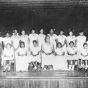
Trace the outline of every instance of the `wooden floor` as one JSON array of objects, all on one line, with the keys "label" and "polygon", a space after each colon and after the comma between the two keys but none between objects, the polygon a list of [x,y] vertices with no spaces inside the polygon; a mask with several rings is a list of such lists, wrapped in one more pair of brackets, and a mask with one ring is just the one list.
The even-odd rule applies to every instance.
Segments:
[{"label": "wooden floor", "polygon": [[0,88],[88,88],[88,72],[72,71],[49,71],[35,72],[36,71],[32,72],[2,72],[1,70],[0,77]]},{"label": "wooden floor", "polygon": [[88,72],[76,71],[65,71],[59,70],[55,70],[53,71],[38,71],[24,72],[13,72],[15,71],[9,72],[2,72],[1,70],[0,74],[0,78],[48,78],[46,77],[53,78],[71,78],[69,77],[76,78],[88,78]]}]

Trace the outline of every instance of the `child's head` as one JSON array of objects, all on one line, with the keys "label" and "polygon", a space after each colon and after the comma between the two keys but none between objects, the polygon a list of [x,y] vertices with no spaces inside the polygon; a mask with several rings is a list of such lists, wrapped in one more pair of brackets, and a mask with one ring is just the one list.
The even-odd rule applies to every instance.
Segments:
[{"label": "child's head", "polygon": [[62,45],[59,41],[56,46],[59,48],[62,48]]},{"label": "child's head", "polygon": [[7,31],[6,36],[6,37],[10,37],[10,35]]},{"label": "child's head", "polygon": [[46,35],[45,38],[45,42],[50,42],[50,36]]},{"label": "child's head", "polygon": [[64,34],[64,30],[62,28],[60,31],[60,35],[63,35]]},{"label": "child's head", "polygon": [[32,28],[31,32],[34,33],[35,33],[35,28]]},{"label": "child's head", "polygon": [[79,33],[80,36],[83,36],[84,34],[83,30],[80,30]]},{"label": "child's head", "polygon": [[37,40],[34,40],[33,43],[34,47],[37,47],[38,45],[38,44]]},{"label": "child's head", "polygon": [[72,41],[69,43],[70,47],[74,47],[74,42]]},{"label": "child's head", "polygon": [[40,33],[43,34],[44,30],[42,29],[40,29]]},{"label": "child's head", "polygon": [[25,47],[25,43],[24,42],[20,42],[20,48],[24,48]]},{"label": "child's head", "polygon": [[22,33],[23,36],[25,34],[25,30],[22,30],[21,34]]},{"label": "child's head", "polygon": [[87,49],[87,43],[84,43],[83,45],[84,49]]},{"label": "child's head", "polygon": [[54,29],[52,27],[50,30],[50,34],[53,34],[54,33]]},{"label": "child's head", "polygon": [[73,31],[71,29],[69,32],[69,36],[72,36],[73,35]]}]

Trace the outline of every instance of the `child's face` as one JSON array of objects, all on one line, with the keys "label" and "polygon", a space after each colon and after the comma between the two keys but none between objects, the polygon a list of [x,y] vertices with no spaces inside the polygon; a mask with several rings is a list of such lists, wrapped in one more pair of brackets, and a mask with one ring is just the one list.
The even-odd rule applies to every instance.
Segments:
[{"label": "child's face", "polygon": [[60,31],[60,35],[63,35],[64,32],[62,31]]},{"label": "child's face", "polygon": [[6,37],[9,37],[9,33],[8,34],[7,32]]},{"label": "child's face", "polygon": [[74,47],[74,43],[70,43],[70,47]]},{"label": "child's face", "polygon": [[34,47],[37,47],[37,43],[35,42],[33,42]]},{"label": "child's face", "polygon": [[50,37],[46,37],[46,42],[50,42]]},{"label": "child's face", "polygon": [[50,29],[50,33],[52,34],[53,33],[53,29]]},{"label": "child's face", "polygon": [[80,32],[79,35],[82,36],[83,34],[83,32]]},{"label": "child's face", "polygon": [[61,44],[58,44],[58,48],[61,48],[62,47]]},{"label": "child's face", "polygon": [[32,33],[35,33],[35,30],[32,30]]},{"label": "child's face", "polygon": [[25,33],[24,29],[22,32],[22,35],[26,34]]},{"label": "child's face", "polygon": [[17,35],[17,30],[15,30],[14,33],[14,35]]},{"label": "child's face", "polygon": [[41,28],[40,33],[43,34],[43,29],[42,30]]},{"label": "child's face", "polygon": [[84,49],[87,49],[87,44],[85,44],[84,47]]},{"label": "child's face", "polygon": [[72,36],[73,34],[72,30],[71,32],[70,30],[69,35]]},{"label": "child's face", "polygon": [[21,48],[24,48],[25,47],[24,43],[21,43]]}]

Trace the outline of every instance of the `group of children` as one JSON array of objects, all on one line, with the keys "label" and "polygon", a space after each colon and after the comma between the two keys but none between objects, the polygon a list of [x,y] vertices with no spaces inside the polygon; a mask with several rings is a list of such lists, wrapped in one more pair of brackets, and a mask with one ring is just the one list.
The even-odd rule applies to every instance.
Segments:
[{"label": "group of children", "polygon": [[40,33],[38,35],[35,31],[35,29],[32,29],[31,34],[27,35],[26,35],[24,30],[22,30],[22,34],[20,36],[17,31],[18,30],[14,30],[14,32],[12,36],[9,35],[9,33],[6,33],[6,37],[2,38],[1,36],[0,41],[0,52],[1,66],[3,67],[3,71],[10,71],[11,69],[11,65],[13,62],[16,69],[16,71],[25,71],[42,70],[40,69],[47,70],[73,70],[77,69],[77,70],[82,68],[83,69],[87,70],[88,68],[88,44],[86,36],[84,36],[84,32],[82,30],[80,31],[78,36],[75,36],[73,30],[69,30],[69,35],[67,36],[64,35],[64,31],[65,30],[61,29],[59,35],[54,34],[54,30],[52,27],[50,30],[50,33],[46,35],[44,34],[44,30],[42,29],[40,29]]}]

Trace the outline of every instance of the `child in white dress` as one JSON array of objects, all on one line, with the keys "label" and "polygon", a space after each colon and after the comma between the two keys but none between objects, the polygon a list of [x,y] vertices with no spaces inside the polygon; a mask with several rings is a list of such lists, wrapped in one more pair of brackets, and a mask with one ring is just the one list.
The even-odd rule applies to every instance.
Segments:
[{"label": "child in white dress", "polygon": [[69,68],[68,66],[69,70],[74,70],[74,67],[76,62],[74,62],[78,60],[77,50],[73,41],[72,40],[69,44],[69,47],[67,47],[67,58],[68,64]]},{"label": "child in white dress", "polygon": [[54,29],[52,27],[50,30],[50,33],[47,35],[50,36],[50,41],[54,46],[54,48],[56,48],[56,44],[57,36],[58,35],[54,34]]},{"label": "child in white dress", "polygon": [[28,49],[29,49],[29,45],[28,47],[29,43],[28,35],[26,35],[24,30],[23,29],[21,33],[23,34],[20,36],[20,40],[24,42],[25,43],[25,47]]},{"label": "child in white dress", "polygon": [[76,44],[76,38],[73,34],[73,30],[70,30],[69,32],[69,36],[66,37],[66,44],[68,48],[69,46],[69,44],[72,40],[74,43],[75,46]]},{"label": "child in white dress", "polygon": [[[31,34],[29,34],[29,41],[30,41],[30,51],[33,46],[33,40],[37,40],[37,42],[40,42],[38,41],[38,34],[37,33],[35,33],[35,29],[34,28],[32,29],[32,33]],[[39,43],[38,43],[39,44]]]},{"label": "child in white dress", "polygon": [[79,52],[83,47],[83,45],[86,41],[86,36],[84,36],[84,33],[82,29],[80,32],[79,30],[79,36],[76,37],[76,45]]},{"label": "child in white dress", "polygon": [[24,42],[20,42],[20,46],[17,51],[16,54],[17,54],[16,57],[16,71],[28,71],[28,59],[29,59],[27,55],[28,55],[27,50],[27,48],[25,48],[25,43]]},{"label": "child in white dress", "polygon": [[79,53],[80,53],[79,56],[80,61],[81,59],[81,63],[79,63],[80,66],[78,67],[86,69],[88,68],[87,62],[88,60],[88,54],[87,43],[84,43],[83,46],[83,48],[81,49]]},{"label": "child in white dress", "polygon": [[20,36],[18,34],[17,30],[15,30],[11,38],[12,40],[12,44],[14,48],[15,52],[19,47]]},{"label": "child in white dress", "polygon": [[11,47],[11,44],[8,43],[4,49],[2,59],[2,63],[4,67],[4,71],[7,71],[5,70],[10,71],[11,69],[11,62],[15,61],[14,60],[14,51]]},{"label": "child in white dress", "polygon": [[3,43],[5,48],[8,43],[12,45],[12,40],[9,33],[7,31],[6,35],[7,36],[3,38]]},{"label": "child in white dress", "polygon": [[41,60],[40,56],[41,58],[40,53],[40,49],[37,41],[35,39],[33,42],[33,47],[32,47],[30,52],[31,52],[30,62],[36,62],[34,61],[41,63]]},{"label": "child in white dress", "polygon": [[57,42],[59,42],[63,45],[61,46],[67,48],[65,47],[66,41],[66,36],[64,34],[64,30],[62,28],[60,31],[60,35],[57,36]]},{"label": "child in white dress", "polygon": [[41,46],[44,42],[45,36],[45,34],[43,34],[44,30],[42,29],[40,29],[40,33],[38,37],[39,37],[39,46],[41,50]]},{"label": "child in white dress", "polygon": [[48,35],[45,37],[45,41],[42,45],[42,67],[45,67],[47,65],[53,65],[54,63],[54,54],[53,56],[54,50],[54,46],[50,41],[50,37]]},{"label": "child in white dress", "polygon": [[63,48],[61,43],[59,41],[57,44],[57,48],[55,50],[55,59],[54,64],[55,62],[54,66],[54,70],[60,70],[58,69],[63,70],[67,70],[67,61],[65,56],[65,52],[64,48]]}]

